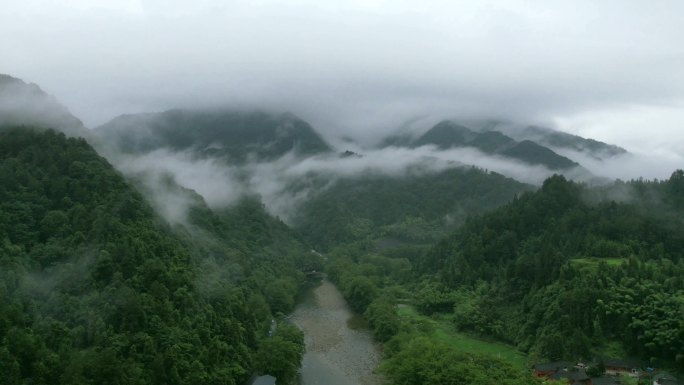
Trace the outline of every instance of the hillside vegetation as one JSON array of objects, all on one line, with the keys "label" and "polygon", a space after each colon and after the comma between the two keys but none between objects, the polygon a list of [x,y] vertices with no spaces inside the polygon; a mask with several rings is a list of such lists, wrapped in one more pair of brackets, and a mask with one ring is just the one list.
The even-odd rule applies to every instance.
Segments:
[{"label": "hillside vegetation", "polygon": [[319,250],[329,250],[335,246],[353,243],[377,243],[382,248],[384,242],[390,245],[403,244],[432,244],[463,222],[467,216],[494,208],[512,199],[515,194],[530,191],[533,187],[495,173],[472,167],[456,167],[443,171],[434,173],[418,171],[400,176],[381,175],[370,173],[338,180],[303,203],[293,221],[294,228],[301,232],[309,243]]},{"label": "hillside vegetation", "polygon": [[[186,228],[170,228],[151,209],[141,195],[82,139],[70,139],[52,131],[37,131],[25,128],[5,128],[0,133],[0,368],[4,384],[241,384],[254,372],[272,373],[286,382],[294,376],[302,353],[301,333],[284,326],[273,339],[266,336],[274,313],[290,311],[302,277],[304,247],[283,224],[268,216],[260,203],[247,200],[233,209],[213,214],[200,204],[201,221]],[[205,232],[203,240],[193,235],[197,228]]]},{"label": "hillside vegetation", "polygon": [[[680,169],[667,181],[618,183],[605,189],[589,189],[558,176],[548,179],[538,192],[525,194],[505,207],[469,221],[453,235],[436,245],[420,262],[419,271],[437,275],[449,294],[448,308],[453,306],[458,328],[510,341],[536,356],[550,359],[592,357],[600,352],[606,342],[618,340],[633,354],[652,364],[683,366],[684,358],[684,232],[682,225],[684,174]],[[620,193],[621,201],[613,200]]]},{"label": "hillside vegetation", "polygon": [[[635,181],[594,188],[571,182],[560,176],[550,177],[538,191],[524,193],[502,207],[468,219],[464,225],[425,252],[404,247],[374,252],[350,245],[336,247],[329,255],[328,274],[340,287],[353,308],[364,313],[377,339],[386,343],[387,362],[383,367],[393,384],[410,383],[408,373],[423,364],[432,379],[441,379],[454,368],[433,366],[437,355],[475,354],[479,351],[495,349],[514,365],[522,358],[511,353],[517,350],[525,354],[527,364],[550,360],[591,360],[600,358],[637,357],[643,366],[683,370],[684,361],[684,232],[681,220],[684,208],[684,172],[678,170],[666,181]],[[506,369],[511,380],[531,381],[518,376],[515,366]],[[508,348],[492,345],[496,341],[508,344]],[[414,355],[433,358],[424,362]],[[433,352],[426,341],[437,346]],[[458,336],[462,333],[469,335],[464,340]]]},{"label": "hillside vegetation", "polygon": [[231,162],[243,162],[253,158],[265,160],[274,160],[292,151],[300,155],[311,155],[331,151],[327,143],[316,133],[308,123],[290,114],[277,115],[259,112],[248,113],[219,110],[183,110],[177,109],[158,113],[123,115],[95,129],[95,133],[105,145],[113,145],[120,151],[127,153],[145,153],[159,149],[167,149],[173,151],[193,150],[198,156],[221,158]]}]

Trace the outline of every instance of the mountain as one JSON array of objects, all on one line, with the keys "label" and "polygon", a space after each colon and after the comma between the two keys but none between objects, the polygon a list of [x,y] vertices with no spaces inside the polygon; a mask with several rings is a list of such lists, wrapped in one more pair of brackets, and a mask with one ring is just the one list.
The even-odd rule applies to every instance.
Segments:
[{"label": "mountain", "polygon": [[201,156],[220,157],[235,161],[244,161],[250,157],[266,160],[276,159],[292,151],[303,156],[324,153],[331,150],[327,143],[304,121],[290,114],[273,115],[260,112],[247,113],[216,110],[184,110],[177,109],[158,113],[122,115],[94,130],[103,143],[114,146],[124,153],[145,153],[164,148],[175,151],[192,150]]},{"label": "mountain", "polygon": [[446,149],[454,147],[461,147],[466,146],[473,141],[477,135],[468,128],[449,121],[442,121],[433,127],[427,132],[411,143],[411,147],[417,147],[425,145],[435,145],[441,149]]},{"label": "mountain", "polygon": [[80,120],[72,115],[66,108],[58,102],[56,98],[46,93],[38,86],[7,75],[0,74],[0,126],[11,126],[22,125],[45,128],[52,128],[71,136],[88,138],[89,133]]},{"label": "mountain", "polygon": [[480,133],[471,140],[469,144],[470,145],[477,148],[486,153],[495,153],[509,149],[517,145],[513,139],[497,131],[486,131]]},{"label": "mountain", "polygon": [[684,212],[684,171],[678,170],[666,181],[617,183],[599,188],[591,188],[568,181],[560,175],[546,180],[540,190],[522,195],[510,203],[485,215],[472,218],[462,227],[433,247],[417,265],[426,276],[438,276],[440,282],[450,288],[442,298],[450,298],[443,309],[453,313],[454,322],[460,330],[472,332],[507,341],[528,352],[533,359],[577,359],[581,357],[601,357],[621,346],[626,355],[640,358],[651,366],[684,368],[684,279],[684,233],[680,220]]},{"label": "mountain", "polygon": [[[486,369],[472,369],[462,376],[464,383],[538,383],[541,379],[532,377],[529,364],[563,360],[588,363],[589,369],[576,372],[596,383],[607,380],[602,374],[602,363],[621,358],[635,368],[684,372],[684,231],[680,223],[684,210],[684,171],[676,170],[667,181],[616,182],[598,187],[574,183],[558,175],[548,178],[538,190],[517,195],[511,202],[481,215],[469,216],[463,225],[425,251],[405,247],[385,250],[365,249],[348,245],[329,252],[326,271],[357,311],[363,311],[376,338],[384,342],[386,358],[380,368],[392,383],[439,383],[460,374],[453,361],[477,362],[476,352],[489,351],[487,367],[503,371],[498,379]],[[485,371],[482,379],[472,380]]]},{"label": "mountain", "polygon": [[524,141],[516,143],[512,146],[499,150],[497,153],[516,159],[521,160],[529,164],[538,164],[543,165],[552,170],[564,170],[573,168],[579,166],[579,164],[567,158],[557,154],[548,148],[528,140],[524,140]]},{"label": "mountain", "polygon": [[514,130],[509,134],[519,140],[531,140],[554,149],[565,149],[585,153],[597,159],[604,159],[628,153],[626,150],[618,146],[604,143],[596,140],[583,138],[579,136],[557,131],[547,128],[535,126],[528,126],[521,130]]},{"label": "mountain", "polygon": [[[409,146],[414,148],[426,145],[434,145],[441,149],[447,149],[457,147],[473,147],[487,154],[503,156],[521,161],[533,165],[542,165],[552,170],[568,170],[579,166],[579,164],[567,158],[556,153],[550,149],[529,140],[517,141],[499,131],[488,131],[480,132],[474,131],[469,128],[451,121],[442,121],[434,126],[423,135],[410,142]],[[387,143],[406,143],[405,139],[398,136],[384,142]]]},{"label": "mountain", "polygon": [[579,153],[592,157],[598,160],[604,160],[628,153],[625,149],[615,145],[571,134],[554,129],[535,125],[528,125],[509,121],[489,120],[469,120],[462,123],[477,132],[492,131],[498,131],[518,141],[530,140],[549,148],[554,151],[571,158]]},{"label": "mountain", "polygon": [[[0,365],[4,383],[97,384],[158,384],[245,383],[254,371],[271,372],[268,356],[301,356],[302,339],[288,325],[281,325],[282,335],[267,337],[272,318],[278,312],[290,312],[303,277],[301,270],[311,267],[315,257],[283,223],[268,215],[260,202],[247,198],[229,209],[209,210],[199,196],[188,190],[179,192],[193,197],[186,224],[171,227],[156,214],[142,195],[84,140],[71,138],[55,131],[22,126],[0,130],[0,335]],[[295,375],[299,360],[295,360],[277,376]],[[261,362],[253,357],[267,357]]]},{"label": "mountain", "polygon": [[326,179],[318,183],[324,185],[319,192],[310,196],[297,210],[291,223],[311,245],[322,251],[326,251],[337,245],[356,242],[371,242],[380,247],[405,244],[430,244],[445,235],[447,231],[461,224],[467,216],[496,207],[509,201],[517,194],[533,189],[533,187],[495,173],[489,172],[472,167],[456,167],[438,172],[417,171],[397,176],[384,175],[371,172],[330,181]]}]

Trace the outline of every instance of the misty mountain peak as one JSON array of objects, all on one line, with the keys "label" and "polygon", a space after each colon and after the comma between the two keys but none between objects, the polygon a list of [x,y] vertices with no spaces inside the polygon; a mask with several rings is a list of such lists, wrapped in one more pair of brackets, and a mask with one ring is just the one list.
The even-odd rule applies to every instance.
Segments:
[{"label": "misty mountain peak", "polygon": [[413,143],[413,147],[417,147],[431,144],[443,149],[453,147],[465,146],[475,138],[476,134],[468,128],[450,121],[445,120],[437,124]]},{"label": "misty mountain peak", "polygon": [[174,109],[165,112],[128,115],[122,115],[95,129],[97,135],[107,143],[114,145],[124,152],[131,153],[144,153],[160,149],[179,151],[190,150],[201,156],[218,156],[234,161],[243,161],[252,156],[262,159],[274,159],[290,152],[307,155],[330,151],[330,148],[308,123],[292,114],[271,114],[263,112],[240,112],[224,110],[196,110]]},{"label": "misty mountain peak", "polygon": [[533,165],[542,165],[552,170],[567,170],[579,166],[579,164],[567,158],[556,153],[552,150],[533,141],[529,140],[518,141],[500,131],[493,129],[498,128],[496,124],[488,125],[486,131],[473,130],[456,122],[446,120],[437,124],[417,139],[411,140],[406,136],[403,143],[395,139],[396,144],[414,148],[426,145],[433,145],[443,150],[454,148],[471,147],[489,155],[501,156],[521,161]]},{"label": "misty mountain peak", "polygon": [[627,153],[626,150],[618,146],[609,144],[599,141],[578,136],[542,127],[534,126],[526,126],[519,134],[519,139],[528,139],[553,148],[569,149],[575,151],[584,152],[597,159],[603,159]]},{"label": "misty mountain peak", "polygon": [[71,136],[89,137],[89,133],[81,121],[70,113],[55,97],[44,92],[37,84],[27,83],[22,80],[8,75],[0,74],[0,126],[17,126],[21,125],[42,128],[52,128]]}]

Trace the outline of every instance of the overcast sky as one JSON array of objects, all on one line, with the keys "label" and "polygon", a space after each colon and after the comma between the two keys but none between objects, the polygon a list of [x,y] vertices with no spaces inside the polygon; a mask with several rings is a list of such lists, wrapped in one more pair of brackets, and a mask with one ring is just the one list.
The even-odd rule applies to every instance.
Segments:
[{"label": "overcast sky", "polygon": [[231,106],[289,110],[305,118],[329,136],[346,134],[363,139],[373,139],[417,116],[423,122],[446,117],[482,117],[548,123],[567,131],[615,143],[634,151],[657,151],[669,156],[684,155],[684,2],[679,0],[523,1],[404,1],[400,0],[340,1],[302,0],[273,1],[255,0],[60,0],[0,0],[0,71],[36,83],[63,102],[91,128],[121,113],[160,110],[174,107]]}]

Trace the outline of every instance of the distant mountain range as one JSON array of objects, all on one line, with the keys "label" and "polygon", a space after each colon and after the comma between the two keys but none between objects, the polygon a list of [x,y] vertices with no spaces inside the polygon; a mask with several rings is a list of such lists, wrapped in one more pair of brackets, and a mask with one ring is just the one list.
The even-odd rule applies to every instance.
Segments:
[{"label": "distant mountain range", "polygon": [[[175,151],[192,151],[196,156],[220,158],[232,163],[241,163],[251,160],[270,161],[289,153],[302,157],[324,154],[344,153],[346,149],[334,150],[309,123],[291,114],[271,114],[263,112],[249,112],[220,109],[206,110],[175,109],[157,113],[122,115],[90,131],[60,103],[37,86],[6,75],[0,75],[0,125],[14,125],[21,124],[54,128],[73,136],[95,137],[99,142],[122,153],[141,154],[160,149]],[[565,173],[573,172],[591,179],[590,173],[582,167],[582,155],[601,160],[625,154],[625,150],[617,146],[537,126],[528,126],[492,121],[465,123],[444,120],[418,137],[405,133],[391,135],[380,144],[380,149],[390,146],[412,148],[430,145],[442,150],[457,148],[474,148],[485,154],[526,164],[546,167],[550,170]]]},{"label": "distant mountain range", "polygon": [[474,148],[486,154],[505,157],[533,165],[542,165],[552,170],[568,170],[581,166],[578,162],[556,151],[583,153],[600,160],[627,153],[624,149],[617,146],[545,128],[533,126],[520,126],[491,123],[474,129],[452,121],[445,120],[437,124],[422,135],[417,137],[405,133],[390,136],[382,142],[381,147],[393,146],[414,148],[427,145],[432,145],[442,150],[454,148]]}]

